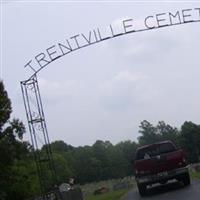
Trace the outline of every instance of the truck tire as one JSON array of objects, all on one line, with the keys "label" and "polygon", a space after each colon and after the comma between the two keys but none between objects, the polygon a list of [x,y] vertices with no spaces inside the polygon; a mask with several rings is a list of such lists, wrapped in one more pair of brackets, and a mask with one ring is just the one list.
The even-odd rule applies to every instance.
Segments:
[{"label": "truck tire", "polygon": [[144,184],[139,184],[137,185],[140,196],[144,196],[146,194],[146,190],[147,186]]},{"label": "truck tire", "polygon": [[189,173],[187,173],[183,176],[182,181],[186,187],[187,186],[190,185],[190,177]]}]

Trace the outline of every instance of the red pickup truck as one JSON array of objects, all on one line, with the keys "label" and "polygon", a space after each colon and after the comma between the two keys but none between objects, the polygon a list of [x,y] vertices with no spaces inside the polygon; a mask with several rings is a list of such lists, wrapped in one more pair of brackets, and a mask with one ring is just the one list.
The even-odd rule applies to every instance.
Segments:
[{"label": "red pickup truck", "polygon": [[159,183],[163,184],[167,182],[167,181],[171,179],[175,179],[184,183],[184,185],[190,185],[190,179],[186,157],[185,152],[182,150],[177,148],[173,142],[169,141],[160,142],[140,147],[136,150],[136,154],[134,162],[134,169],[135,177],[140,195],[143,196],[146,192],[147,186],[155,183]]}]

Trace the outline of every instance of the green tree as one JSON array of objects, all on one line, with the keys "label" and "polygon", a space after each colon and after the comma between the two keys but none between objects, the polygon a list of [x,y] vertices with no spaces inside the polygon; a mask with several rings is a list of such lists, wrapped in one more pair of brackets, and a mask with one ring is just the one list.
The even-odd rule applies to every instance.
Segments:
[{"label": "green tree", "polygon": [[110,173],[110,168],[109,170],[110,164],[111,159],[112,161],[112,157],[110,157],[108,153],[111,148],[112,148],[112,144],[108,141],[105,141],[97,140],[93,145],[92,147],[93,155],[96,159],[100,161],[100,167],[101,167],[98,173],[99,175],[100,180],[104,180],[109,179]]},{"label": "green tree", "polygon": [[141,122],[139,133],[141,133],[141,136],[138,137],[139,144],[144,145],[166,140],[170,140],[177,144],[178,144],[178,140],[179,136],[180,133],[176,127],[173,127],[163,121],[159,121],[157,125],[158,126],[154,126],[149,122],[145,120]]},{"label": "green tree", "polygon": [[58,183],[60,184],[65,182],[66,183],[70,177],[73,177],[73,173],[71,169],[70,169],[68,164],[68,160],[65,159],[61,154],[57,153],[53,153],[53,157],[54,161],[55,169],[57,173],[57,175]]},{"label": "green tree", "polygon": [[59,141],[55,141],[51,143],[51,146],[52,152],[61,152],[59,153],[73,151],[74,147],[65,143],[64,141],[60,140]]},{"label": "green tree", "polygon": [[191,162],[197,162],[199,161],[200,151],[200,126],[195,124],[192,122],[188,122],[186,121],[182,126],[181,128],[180,143],[182,147],[183,148],[184,148],[188,155],[190,163]]},{"label": "green tree", "polygon": [[116,148],[120,149],[120,150],[122,153],[122,158],[123,156],[122,161],[123,159],[125,160],[124,163],[124,168],[125,174],[126,176],[131,175],[132,175],[133,172],[132,167],[132,162],[135,156],[136,149],[138,145],[137,143],[129,140],[121,142],[116,145]]},{"label": "green tree", "polygon": [[73,161],[74,175],[77,182],[83,184],[81,183],[91,182],[95,180],[98,180],[98,175],[100,175],[96,173],[95,175],[94,171],[99,171],[95,169],[98,169],[100,166],[98,160],[95,160],[92,152],[92,148],[89,146],[85,146],[83,147],[77,147],[73,153],[73,157],[74,159]]},{"label": "green tree", "polygon": [[168,124],[167,124],[163,121],[159,121],[157,126],[156,127],[156,133],[159,135],[160,139],[158,139],[162,141],[165,140],[170,140],[174,142],[174,143],[178,145],[179,141],[178,142],[180,131],[175,127],[173,127]]},{"label": "green tree", "polygon": [[151,123],[146,120],[142,121],[139,127],[140,128],[139,133],[141,133],[141,136],[138,137],[139,144],[144,145],[156,142],[160,140],[159,137],[160,136],[156,133],[156,129]]},{"label": "green tree", "polygon": [[23,160],[29,159],[29,151],[30,145],[27,143],[22,141],[22,138],[25,131],[25,127],[21,121],[17,119],[10,120],[11,112],[12,112],[11,101],[8,97],[8,95],[5,89],[2,81],[0,81],[0,199],[11,200],[22,200],[28,197],[30,194],[27,189],[31,184],[31,180],[28,178],[30,177],[27,170],[30,168],[27,163],[25,164]]}]

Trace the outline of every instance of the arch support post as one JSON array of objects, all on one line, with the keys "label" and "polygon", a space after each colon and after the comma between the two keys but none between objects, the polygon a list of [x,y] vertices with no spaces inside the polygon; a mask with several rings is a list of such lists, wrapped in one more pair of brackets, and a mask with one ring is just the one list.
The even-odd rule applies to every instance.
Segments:
[{"label": "arch support post", "polygon": [[28,124],[31,140],[37,171],[38,176],[40,185],[42,199],[47,200],[53,195],[56,199],[60,199],[59,191],[57,185],[57,179],[55,167],[53,160],[52,152],[45,119],[42,102],[37,78],[36,74],[29,79],[21,82],[21,87],[23,98]]}]

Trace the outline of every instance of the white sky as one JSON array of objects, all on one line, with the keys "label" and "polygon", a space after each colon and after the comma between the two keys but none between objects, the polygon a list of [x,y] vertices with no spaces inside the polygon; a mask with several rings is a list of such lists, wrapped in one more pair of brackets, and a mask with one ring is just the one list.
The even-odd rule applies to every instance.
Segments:
[{"label": "white sky", "polygon": [[[139,125],[142,120],[147,120],[155,124],[161,120],[179,128],[186,120],[200,124],[200,64],[199,60],[200,34],[200,23],[193,23],[159,29],[150,31],[127,35],[99,43],[77,51],[65,56],[50,64],[38,74],[40,86],[48,130],[51,141],[58,140],[63,140],[67,143],[76,146],[80,145],[93,144],[97,139],[110,140],[113,144],[125,140],[135,140],[139,135]],[[27,126],[20,85],[20,81],[27,79],[31,71],[24,66],[29,60],[52,45],[65,40],[76,34],[87,33],[95,28],[102,27],[117,23],[120,19],[131,18],[139,24],[146,16],[167,12],[171,12],[188,8],[200,8],[200,2],[189,1],[164,2],[109,2],[78,2],[72,3],[65,1],[7,1],[1,2],[1,76],[12,102],[13,110],[13,116],[22,119]],[[28,128],[25,138],[29,138]]]}]

